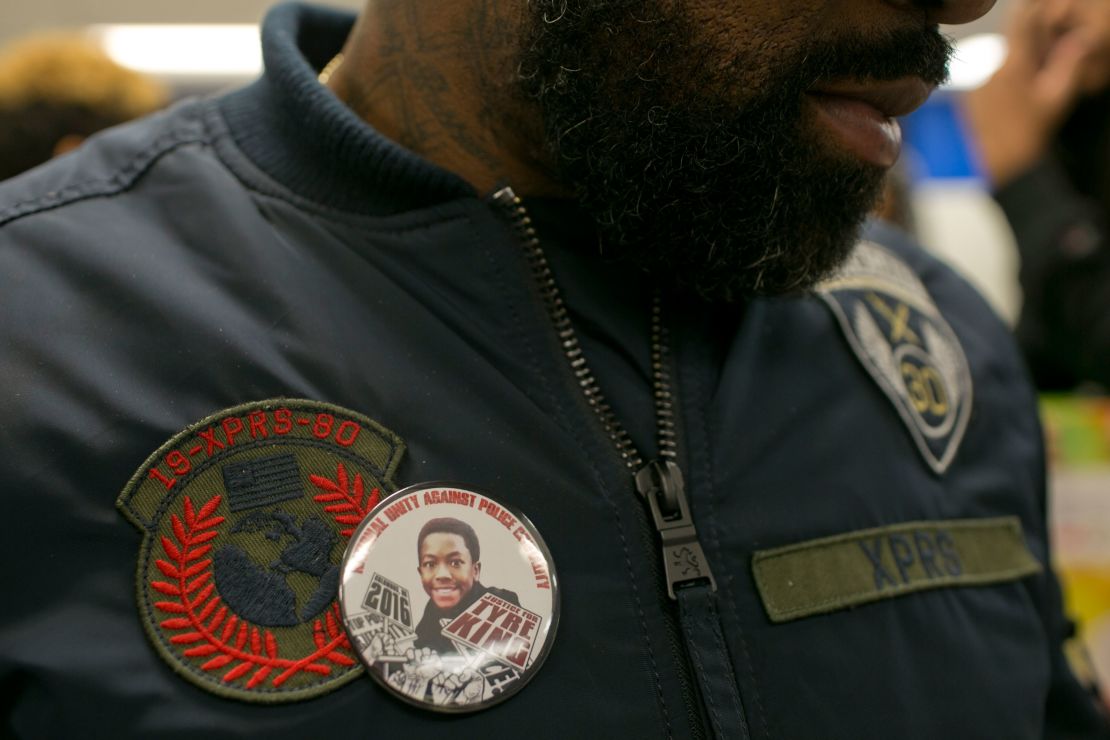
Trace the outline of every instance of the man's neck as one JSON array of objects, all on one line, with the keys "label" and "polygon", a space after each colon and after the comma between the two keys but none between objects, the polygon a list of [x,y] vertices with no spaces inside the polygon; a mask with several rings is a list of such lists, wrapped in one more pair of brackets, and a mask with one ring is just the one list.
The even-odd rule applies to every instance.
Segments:
[{"label": "man's neck", "polygon": [[515,52],[521,18],[499,0],[462,0],[446,3],[423,0],[370,0],[345,44],[343,61],[325,83],[351,108],[386,137],[470,182],[480,194],[488,192],[501,182],[510,181],[518,191],[531,195],[565,195],[564,190],[550,173],[540,142],[542,138],[538,115],[515,93]]}]

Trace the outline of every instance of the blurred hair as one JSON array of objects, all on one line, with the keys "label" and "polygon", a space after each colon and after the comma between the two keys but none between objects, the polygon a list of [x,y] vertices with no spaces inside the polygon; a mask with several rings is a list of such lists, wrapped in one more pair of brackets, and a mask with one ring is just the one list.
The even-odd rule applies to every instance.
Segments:
[{"label": "blurred hair", "polygon": [[4,179],[44,162],[52,157],[59,142],[67,136],[86,137],[102,129],[149,113],[165,105],[169,97],[165,88],[150,78],[116,64],[97,45],[78,33],[57,32],[26,37],[0,49],[0,179]]}]

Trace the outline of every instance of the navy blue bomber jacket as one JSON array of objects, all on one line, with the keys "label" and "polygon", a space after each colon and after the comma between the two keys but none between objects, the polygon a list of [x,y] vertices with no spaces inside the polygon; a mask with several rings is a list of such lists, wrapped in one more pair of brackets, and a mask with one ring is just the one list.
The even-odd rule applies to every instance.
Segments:
[{"label": "navy blue bomber jacket", "polygon": [[[843,271],[811,293],[716,309],[679,296],[662,299],[671,338],[679,463],[716,592],[699,580],[668,596],[655,531],[626,469],[579,389],[510,213],[458,179],[382,138],[316,82],[316,73],[341,46],[353,18],[324,10],[285,5],[270,14],[263,31],[266,74],[249,88],[196,102],[99,136],[75,154],[0,186],[0,580],[0,733],[17,737],[483,737],[1020,738],[1101,736],[1102,719],[1062,658],[1067,626],[1048,561],[1042,444],[1033,395],[1006,330],[971,289],[935,260],[890,232],[872,231]],[[527,514],[544,536],[558,569],[562,608],[558,635],[545,665],[519,695],[480,713],[445,717],[397,702],[350,661],[332,613],[266,633],[220,606],[204,555],[234,533],[214,502],[178,495],[190,466],[239,443],[264,445],[294,419],[284,398],[331,404],[314,422],[342,443],[342,409],[369,420],[392,457],[373,474],[381,487],[447,479],[475,486]],[[654,455],[648,287],[578,248],[585,222],[569,203],[525,202],[598,381],[641,452]],[[122,494],[140,468],[144,485],[163,485],[157,507]],[[143,464],[169,438],[194,429],[196,445]],[[142,570],[152,551],[164,576]],[[225,410],[270,400],[247,415]]]}]

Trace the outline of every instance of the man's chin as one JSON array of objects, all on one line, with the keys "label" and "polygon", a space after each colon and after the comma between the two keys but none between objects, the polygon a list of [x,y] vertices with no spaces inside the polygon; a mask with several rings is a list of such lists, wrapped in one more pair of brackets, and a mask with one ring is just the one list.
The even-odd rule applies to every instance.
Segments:
[{"label": "man's chin", "polygon": [[[692,226],[681,250],[664,250],[650,247],[640,254],[626,247],[623,251],[628,260],[642,268],[654,284],[671,291],[695,296],[709,303],[738,303],[755,298],[791,295],[805,292],[833,274],[847,259],[859,238],[862,223],[881,191],[883,170],[875,167],[870,176],[860,175],[848,179],[853,185],[842,193],[808,193],[809,209],[791,208],[792,213],[769,224],[763,229],[721,229],[715,234],[707,227]],[[644,240],[650,240],[652,234],[667,233],[669,224],[654,228],[649,224],[643,228]]]},{"label": "man's chin", "polygon": [[581,205],[597,222],[604,254],[639,267],[658,285],[693,293],[710,302],[729,302],[805,291],[835,271],[849,255],[866,214],[877,201],[887,168],[845,146],[810,106],[788,107],[782,112],[755,117],[751,123],[732,118],[708,133],[694,116],[673,114],[667,130],[652,136],[603,127],[590,139],[581,138],[585,124],[560,141],[564,181],[573,183]]},{"label": "man's chin", "polygon": [[858,239],[859,225],[838,237],[828,234],[822,234],[820,246],[814,249],[815,255],[807,262],[795,262],[785,259],[777,262],[737,268],[733,271],[697,276],[690,281],[690,289],[706,302],[724,304],[741,303],[755,298],[780,297],[803,294],[833,274],[846,261]]}]

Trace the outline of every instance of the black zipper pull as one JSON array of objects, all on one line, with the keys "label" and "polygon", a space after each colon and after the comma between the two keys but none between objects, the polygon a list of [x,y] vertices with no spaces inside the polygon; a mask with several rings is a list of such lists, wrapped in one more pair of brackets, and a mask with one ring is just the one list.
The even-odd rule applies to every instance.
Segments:
[{"label": "black zipper pull", "polygon": [[695,526],[691,517],[682,474],[677,464],[670,460],[652,460],[635,474],[636,489],[646,499],[662,543],[662,551],[668,590],[671,599],[676,599],[675,587],[699,581],[707,582],[711,591],[716,591],[716,585],[698,538]]}]

